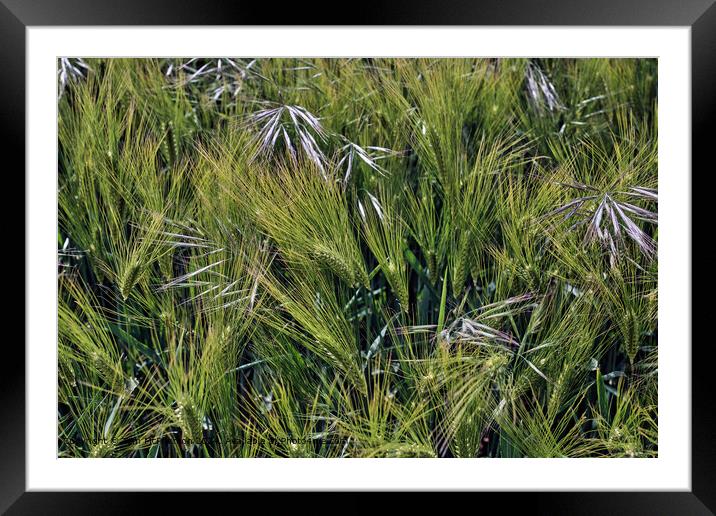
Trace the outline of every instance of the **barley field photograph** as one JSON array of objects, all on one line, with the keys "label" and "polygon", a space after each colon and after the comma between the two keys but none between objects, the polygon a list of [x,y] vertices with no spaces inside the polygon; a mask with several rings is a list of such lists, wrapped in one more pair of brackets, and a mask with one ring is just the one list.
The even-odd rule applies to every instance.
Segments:
[{"label": "barley field photograph", "polygon": [[57,60],[58,187],[57,268],[58,307],[57,384],[58,458],[650,458],[658,456],[658,266],[657,59],[620,58],[92,58],[66,57]]}]

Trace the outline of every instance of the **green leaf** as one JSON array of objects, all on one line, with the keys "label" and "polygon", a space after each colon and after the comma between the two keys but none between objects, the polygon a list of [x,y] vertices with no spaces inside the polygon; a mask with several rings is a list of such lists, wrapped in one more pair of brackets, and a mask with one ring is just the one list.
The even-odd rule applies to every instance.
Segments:
[{"label": "green leaf", "polygon": [[436,291],[424,269],[410,249],[405,248],[404,253],[406,259],[411,267],[421,278],[428,289],[435,299],[435,300],[440,299]]},{"label": "green leaf", "polygon": [[137,349],[141,353],[148,357],[156,358],[160,358],[156,352],[141,342],[117,325],[108,321],[108,325],[112,334],[116,337],[125,341],[130,346]]},{"label": "green leaf", "polygon": [[437,328],[437,334],[440,335],[443,329],[445,318],[446,307],[447,291],[447,275],[448,269],[446,268],[443,279],[442,291],[440,303],[440,307]]},{"label": "green leaf", "polygon": [[123,397],[119,396],[111,411],[111,412],[104,426],[103,431],[103,437],[106,439],[110,437],[109,432],[111,427],[121,403],[123,401]]},{"label": "green leaf", "polygon": [[610,422],[609,411],[608,395],[603,375],[601,373],[600,369],[596,369],[596,374],[597,396],[599,413],[608,423]]}]

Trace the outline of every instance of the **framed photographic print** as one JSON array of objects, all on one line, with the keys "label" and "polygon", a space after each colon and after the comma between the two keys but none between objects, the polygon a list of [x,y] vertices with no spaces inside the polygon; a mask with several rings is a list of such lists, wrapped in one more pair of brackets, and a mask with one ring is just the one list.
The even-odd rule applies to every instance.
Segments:
[{"label": "framed photographic print", "polygon": [[18,157],[25,174],[25,348],[5,346],[2,509],[9,513],[128,512],[141,503],[137,491],[480,491],[483,497],[514,491],[515,501],[549,514],[711,514],[716,507],[710,345],[692,337],[692,169],[705,168],[716,87],[716,8],[708,1],[673,4],[552,2],[548,7],[525,3],[363,5],[353,20],[326,19],[327,8],[156,2],[111,4],[1,1],[0,13],[5,84],[1,98],[6,154]]}]

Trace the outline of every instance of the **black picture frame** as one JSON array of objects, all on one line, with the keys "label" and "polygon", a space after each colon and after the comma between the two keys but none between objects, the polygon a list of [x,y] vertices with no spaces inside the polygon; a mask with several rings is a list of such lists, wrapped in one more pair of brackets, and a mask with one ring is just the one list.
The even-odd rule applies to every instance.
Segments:
[{"label": "black picture frame", "polygon": [[[402,0],[384,4],[371,0],[343,7],[351,13],[337,14],[337,5],[322,1],[282,5],[263,2],[168,0],[125,0],[118,2],[83,0],[0,0],[0,61],[4,75],[0,81],[0,143],[4,156],[17,156],[16,168],[5,171],[19,178],[24,165],[25,128],[25,29],[32,26],[95,25],[280,25],[287,24],[326,25],[464,25],[689,26],[691,31],[692,115],[692,169],[705,176],[714,167],[710,157],[716,108],[716,5],[713,0],[652,0],[609,0],[598,2],[567,0],[530,1],[522,0],[451,1]],[[716,406],[711,399],[712,342],[684,334],[683,346],[692,346],[692,492],[619,492],[605,498],[602,493],[480,493],[480,506],[508,499],[510,508],[527,505],[532,513],[561,514],[716,514],[716,441],[714,437]],[[15,341],[7,340],[3,354],[14,364],[0,374],[1,415],[0,422],[0,510],[9,514],[120,513],[145,508],[146,493],[93,493],[25,492],[25,352]],[[206,497],[167,492],[161,495],[162,511],[172,510],[166,504],[186,510],[195,503],[206,509]],[[682,302],[692,304],[692,322],[708,320],[702,305],[686,299]],[[334,506],[372,510],[373,503],[357,501]],[[708,195],[707,189],[694,189],[692,196],[693,208],[710,204],[697,202],[698,196]],[[292,493],[292,508],[317,506],[299,503],[305,495]],[[217,507],[226,495],[212,494],[211,506]],[[262,499],[272,505],[282,496],[273,494]],[[423,505],[422,495],[414,494],[409,503]],[[694,225],[700,219],[692,214]]]}]

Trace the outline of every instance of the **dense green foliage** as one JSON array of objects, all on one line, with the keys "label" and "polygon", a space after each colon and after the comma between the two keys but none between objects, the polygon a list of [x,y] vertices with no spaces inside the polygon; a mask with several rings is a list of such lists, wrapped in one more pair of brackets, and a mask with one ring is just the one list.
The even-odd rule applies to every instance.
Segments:
[{"label": "dense green foliage", "polygon": [[63,457],[648,457],[657,455],[657,206],[656,61],[620,59],[193,59],[62,59],[59,63],[59,338],[58,371],[59,454]]}]

